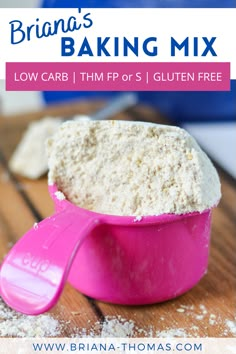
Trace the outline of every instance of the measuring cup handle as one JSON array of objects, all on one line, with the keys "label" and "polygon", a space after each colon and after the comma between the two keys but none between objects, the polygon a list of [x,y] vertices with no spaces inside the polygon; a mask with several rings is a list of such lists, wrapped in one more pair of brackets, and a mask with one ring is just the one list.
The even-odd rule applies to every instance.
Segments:
[{"label": "measuring cup handle", "polygon": [[70,207],[45,219],[37,224],[24,235],[12,248],[4,260],[1,267],[0,278],[1,296],[8,305],[16,310],[27,314],[34,315],[47,311],[56,303],[63,289],[71,266],[75,256],[83,242],[93,229],[103,222],[92,213],[83,210],[79,211]]}]

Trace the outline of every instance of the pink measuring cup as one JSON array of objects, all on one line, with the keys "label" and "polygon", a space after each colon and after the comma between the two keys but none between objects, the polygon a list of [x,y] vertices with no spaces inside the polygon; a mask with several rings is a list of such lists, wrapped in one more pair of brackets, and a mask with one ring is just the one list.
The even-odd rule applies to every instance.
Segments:
[{"label": "pink measuring cup", "polygon": [[66,200],[58,200],[56,193],[58,188],[54,185],[49,187],[50,194],[55,204],[55,214],[36,225],[19,240],[9,253],[3,262],[0,274],[1,294],[7,304],[18,311],[28,314],[38,314],[46,311],[56,304],[67,280],[82,293],[99,300],[118,304],[139,305],[159,302],[174,298],[182,294],[194,286],[206,273],[208,261],[211,215],[211,210],[207,210],[201,213],[196,212],[183,215],[168,214],[159,216],[146,216],[141,219],[133,217],[106,215],[93,212],[80,208]]}]

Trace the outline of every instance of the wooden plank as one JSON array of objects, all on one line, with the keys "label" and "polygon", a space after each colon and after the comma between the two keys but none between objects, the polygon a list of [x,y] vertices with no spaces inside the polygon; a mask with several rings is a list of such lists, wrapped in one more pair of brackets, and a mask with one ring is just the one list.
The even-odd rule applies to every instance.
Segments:
[{"label": "wooden plank", "polygon": [[47,178],[45,177],[35,181],[20,177],[17,177],[20,183],[23,187],[27,195],[33,204],[37,206],[37,209],[42,218],[44,218],[51,215],[54,211],[54,207],[52,199],[50,197],[48,190]]},{"label": "wooden plank", "polygon": [[84,100],[79,101],[75,100],[77,101],[72,101],[68,103],[63,103],[54,105],[52,104],[47,106],[43,109],[39,111],[33,111],[25,113],[19,113],[8,115],[0,115],[0,129],[2,124],[3,126],[7,120],[7,122],[11,121],[14,125],[18,122],[25,126],[30,122],[34,120],[40,119],[46,116],[57,117],[57,116],[62,117],[71,117],[78,114],[92,114],[105,105],[105,101],[98,100],[88,101],[82,101]]},{"label": "wooden plank", "polygon": [[89,333],[92,325],[93,327],[100,319],[96,312],[91,305],[91,303],[81,294],[71,286],[67,283],[58,303],[50,313],[62,324],[62,328],[60,336],[65,337],[69,337],[79,335],[84,332]]},{"label": "wooden plank", "polygon": [[[0,189],[1,201],[5,201],[0,203],[0,261],[9,250],[12,245],[30,228],[36,220],[24,199],[22,197],[12,181],[8,178],[4,178],[4,180],[0,179]],[[91,322],[95,323],[99,318],[88,300],[69,285],[67,285],[58,303],[50,313],[62,324],[61,335],[64,336],[69,336],[78,332],[83,328],[89,331],[90,322],[88,322],[88,318]],[[0,166],[0,176],[5,176],[3,168]],[[47,184],[45,180],[43,184]]]},{"label": "wooden plank", "polygon": [[227,212],[232,218],[236,219],[236,181],[232,181],[232,179],[230,183],[224,176],[223,173],[219,172],[221,181],[222,191],[222,204],[224,205],[224,209],[228,211]]},{"label": "wooden plank", "polygon": [[[1,197],[0,208],[0,213],[1,223],[5,229],[8,233],[8,242],[14,242],[31,227],[36,221],[30,210],[17,190],[17,186],[15,187],[9,179],[5,181],[0,183],[0,193]],[[0,175],[4,173],[4,170],[0,166]]]},{"label": "wooden plank", "polygon": [[[213,217],[211,249],[208,273],[192,290],[177,299],[160,304],[137,307],[120,306],[95,302],[93,308],[86,298],[68,284],[59,303],[52,312],[61,320],[70,320],[62,335],[72,336],[80,328],[85,327],[88,331],[102,315],[120,317],[133,320],[136,324],[137,336],[151,335],[155,336],[162,331],[181,328],[187,336],[203,336],[229,337],[233,334],[227,331],[226,320],[234,320],[235,312],[235,234],[235,226],[236,186],[227,179],[225,175],[221,173],[223,197],[219,206],[214,212]],[[48,194],[46,177],[34,182],[23,178],[17,177],[14,183],[7,183],[0,179],[0,192],[8,201],[7,205],[0,203],[0,251],[2,256],[7,250],[6,242],[17,239],[27,228],[31,226],[35,219],[29,205],[15,188],[19,183],[23,190],[25,195],[35,208],[40,216],[45,217],[51,214],[53,210],[53,204]],[[24,118],[15,117],[0,124],[0,145],[3,149],[5,155],[8,159],[20,138],[19,132],[24,130],[29,121],[44,116],[46,111],[28,115]],[[119,115],[118,118],[144,120],[163,123],[167,121],[151,110],[144,107],[140,107],[128,111],[125,115]],[[64,114],[69,116],[78,112],[85,113],[91,110],[92,105],[86,106],[77,105],[70,108],[55,107],[50,113],[56,116]],[[13,217],[18,212],[16,224]],[[15,201],[12,207],[10,200]],[[20,216],[19,209],[22,213],[22,221]]]}]

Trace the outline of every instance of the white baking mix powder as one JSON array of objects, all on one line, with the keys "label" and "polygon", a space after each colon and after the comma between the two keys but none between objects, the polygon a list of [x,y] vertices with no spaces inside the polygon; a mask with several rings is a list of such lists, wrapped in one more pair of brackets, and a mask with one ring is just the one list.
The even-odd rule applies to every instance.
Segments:
[{"label": "white baking mix powder", "polygon": [[[202,315],[206,325],[209,321],[210,327],[217,330],[220,336],[236,337],[236,318],[229,319],[223,318],[217,314],[209,313],[206,308],[202,309],[201,306],[185,305],[181,305],[176,310],[179,315],[189,319],[192,325],[185,328],[177,326],[177,323],[173,323],[173,326],[163,326],[163,321],[165,321],[166,317],[156,317],[152,325],[141,327],[133,320],[125,318],[119,315],[115,316],[105,316],[103,320],[94,322],[89,319],[87,328],[79,327],[71,328],[70,321],[55,319],[51,314],[36,316],[29,316],[20,314],[10,309],[0,298],[0,337],[60,337],[69,324],[70,328],[71,337],[88,338],[101,337],[99,338],[116,337],[122,338],[129,337],[133,338],[138,337],[152,338],[195,337],[199,337],[202,330],[202,325],[201,321],[196,321],[198,315]],[[79,312],[74,311],[71,314],[76,316]],[[209,325],[204,328],[207,332]],[[169,312],[166,315],[169,320]],[[59,318],[64,316],[59,314]],[[173,302],[173,311],[175,305]],[[162,329],[157,329],[161,326]],[[183,309],[183,311],[178,310]]]},{"label": "white baking mix powder", "polygon": [[[45,143],[48,138],[53,135],[59,126],[63,121],[63,119],[59,117],[53,117],[47,116],[41,119],[30,123],[28,126],[14,152],[9,162],[9,166],[12,172],[13,172],[30,179],[37,179],[46,174],[48,169],[47,158],[45,150]],[[92,119],[88,116],[82,115],[78,115],[73,117],[74,120],[86,121]],[[7,175],[0,175],[0,180],[6,181]]]},{"label": "white baking mix powder", "polygon": [[0,337],[54,337],[59,335],[61,330],[61,324],[55,319],[51,315],[29,316],[20,314],[10,309],[0,298]]},{"label": "white baking mix powder", "polygon": [[173,213],[180,214],[195,211],[203,211],[217,204],[221,196],[219,179],[216,171],[211,162],[192,137],[182,128],[133,122],[115,121],[72,121],[62,124],[54,136],[48,140],[47,148],[49,161],[49,184],[57,183],[58,188],[70,201],[77,205],[90,210],[108,214],[136,216],[136,223],[145,215],[159,215],[165,213]]},{"label": "white baking mix powder", "polygon": [[36,179],[43,175],[47,172],[47,158],[45,150],[45,143],[46,139],[50,137],[58,128],[62,121],[60,118],[48,117],[43,118],[43,119],[30,123],[21,140],[13,154],[10,160],[9,165],[11,171],[18,174],[31,179]]}]

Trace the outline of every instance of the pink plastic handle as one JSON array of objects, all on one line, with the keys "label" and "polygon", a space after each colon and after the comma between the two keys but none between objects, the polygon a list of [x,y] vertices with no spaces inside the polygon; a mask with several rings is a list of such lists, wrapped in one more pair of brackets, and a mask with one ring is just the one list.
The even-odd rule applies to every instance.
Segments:
[{"label": "pink plastic handle", "polygon": [[80,213],[73,210],[73,208],[67,208],[37,224],[24,235],[16,244],[8,254],[1,266],[0,278],[1,290],[1,295],[3,299],[9,306],[18,311],[26,314],[35,315],[45,312],[54,306],[58,300],[64,287],[67,277],[75,256],[86,237],[101,221],[94,215],[85,211]]}]

